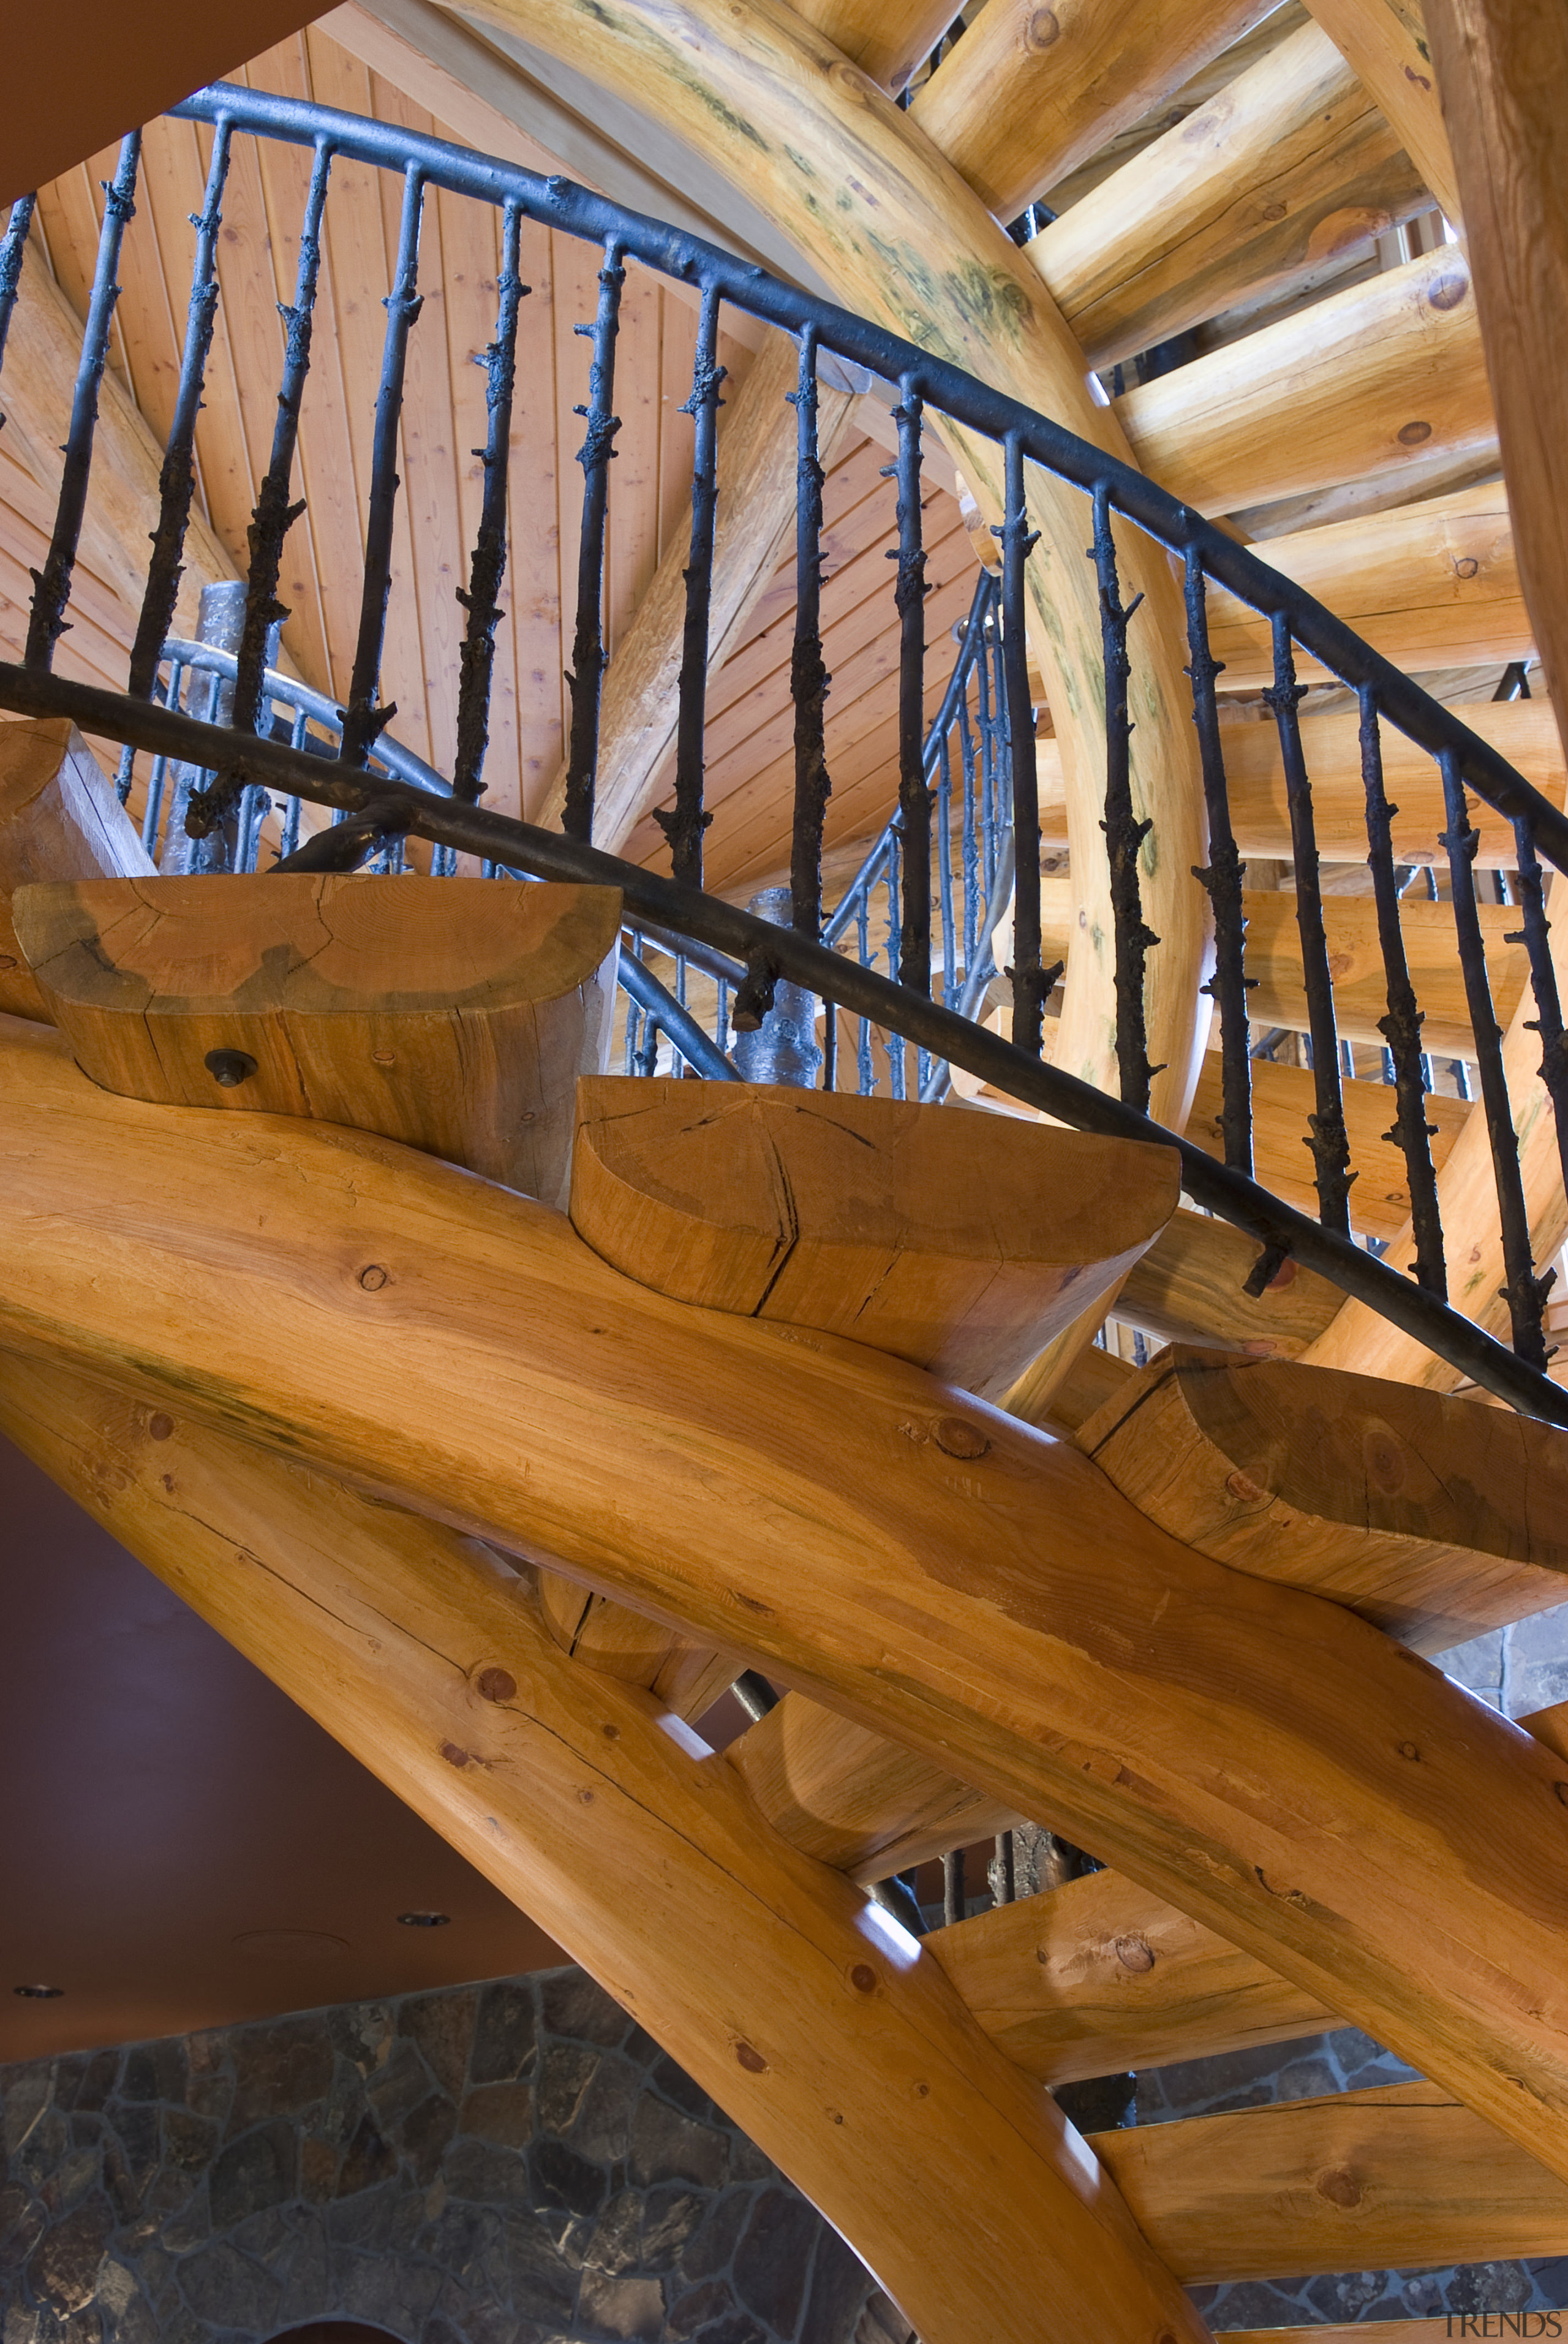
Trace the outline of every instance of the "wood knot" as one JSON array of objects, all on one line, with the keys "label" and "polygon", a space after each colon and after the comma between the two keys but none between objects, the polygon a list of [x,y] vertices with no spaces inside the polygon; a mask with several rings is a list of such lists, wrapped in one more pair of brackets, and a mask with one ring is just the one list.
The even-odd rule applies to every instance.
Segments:
[{"label": "wood knot", "polygon": [[760,2075],[768,2071],[768,2063],[762,2055],[748,2042],[742,2039],[736,2044],[736,2055],[739,2064],[749,2072]]},{"label": "wood knot", "polygon": [[1060,36],[1060,28],[1059,19],[1050,8],[1040,8],[1032,14],[1025,29],[1024,46],[1027,53],[1040,53],[1053,45]]},{"label": "wood knot", "polygon": [[1425,420],[1412,419],[1399,429],[1396,437],[1400,444],[1408,447],[1414,447],[1422,444],[1432,437],[1432,427]]},{"label": "wood knot", "polygon": [[1385,1426],[1369,1427],[1362,1444],[1363,1460],[1369,1479],[1378,1490],[1387,1494],[1396,1493],[1403,1488],[1408,1477],[1408,1456],[1403,1445]]},{"label": "wood knot", "polygon": [[1428,289],[1428,300],[1433,308],[1445,312],[1456,308],[1466,298],[1470,290],[1469,278],[1461,271],[1445,273],[1432,281]]},{"label": "wood knot", "polygon": [[876,1991],[879,1984],[876,1973],[868,1964],[858,1964],[850,1971],[850,1982],[859,1992],[869,1995]]},{"label": "wood knot", "polygon": [[15,970],[18,965],[16,956],[6,954],[0,954],[0,971],[7,972]]},{"label": "wood knot", "polygon": [[1568,1781],[1558,1781],[1553,1784],[1554,1793],[1560,1803],[1568,1808]]},{"label": "wood knot", "polygon": [[447,1763],[458,1769],[464,1768],[472,1763],[470,1752],[447,1740],[441,1746],[440,1754]]},{"label": "wood knot", "polygon": [[1403,1758],[1409,1761],[1419,1761],[1421,1754],[1419,1747],[1414,1743],[1407,1741],[1398,1744],[1398,1753]]},{"label": "wood knot", "polygon": [[1363,2187],[1350,2171],[1343,2168],[1331,2168],[1319,2176],[1314,2186],[1318,2194],[1329,2202],[1348,2211],[1360,2205],[1364,2194]]},{"label": "wood knot", "polygon": [[747,1611],[766,1617],[773,1617],[773,1606],[737,1591],[731,1591],[732,1600]]},{"label": "wood knot", "polygon": [[493,1703],[504,1703],[515,1698],[518,1689],[515,1678],[502,1667],[492,1665],[481,1670],[475,1680],[475,1689],[481,1698]]},{"label": "wood knot", "polygon": [[1114,1940],[1113,1949],[1120,1965],[1128,1971],[1137,1974],[1148,1973],[1155,1965],[1156,1956],[1145,1938],[1132,1934]]},{"label": "wood knot", "polygon": [[1276,222],[1285,217],[1287,207],[1282,203],[1274,202],[1262,207],[1260,215],[1262,220],[1269,222]]},{"label": "wood knot", "polygon": [[388,1271],[381,1265],[373,1263],[365,1267],[358,1274],[358,1282],[361,1288],[367,1291],[377,1291],[384,1288],[388,1282]]},{"label": "wood knot", "polygon": [[1243,1471],[1237,1470],[1227,1477],[1225,1486],[1228,1493],[1241,1504],[1256,1504],[1268,1497],[1268,1491],[1251,1480]]},{"label": "wood knot", "polygon": [[175,1428],[173,1420],[166,1413],[159,1412],[154,1414],[148,1421],[147,1430],[150,1439],[163,1442],[172,1437]]},{"label": "wood knot", "polygon": [[958,1417],[945,1417],[938,1420],[933,1430],[933,1437],[939,1448],[950,1457],[962,1460],[975,1460],[986,1454],[990,1445],[990,1440],[975,1426]]},{"label": "wood knot", "polygon": [[388,1049],[373,1049],[370,1055],[373,1063],[378,1066],[388,1066],[396,1063],[396,1054]]},{"label": "wood knot", "polygon": [[1478,573],[1480,563],[1476,557],[1464,557],[1454,562],[1455,573],[1459,578],[1467,580],[1475,577]]}]

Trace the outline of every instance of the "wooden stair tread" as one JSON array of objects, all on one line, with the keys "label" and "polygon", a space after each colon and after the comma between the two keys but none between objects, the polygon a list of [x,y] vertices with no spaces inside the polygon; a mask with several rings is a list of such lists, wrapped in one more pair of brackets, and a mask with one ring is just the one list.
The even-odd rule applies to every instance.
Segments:
[{"label": "wooden stair tread", "polygon": [[1537,1420],[1422,1389],[1298,1363],[1221,1356],[1178,1348],[1156,1359],[1080,1429],[1075,1440],[1151,1521],[1230,1567],[1344,1602],[1419,1652],[1439,1653],[1484,1631],[1568,1601],[1568,1434]]},{"label": "wooden stair tread", "polygon": [[1568,2185],[1437,2086],[1419,2081],[1093,2135],[1090,2142],[1122,2191],[1143,2231],[1170,2267],[1188,2284],[1563,2254],[1568,2248]]},{"label": "wooden stair tread", "polygon": [[10,900],[15,890],[38,881],[152,876],[156,869],[108,780],[76,728],[65,720],[11,720],[0,723],[0,1011],[47,1023],[52,1015],[15,935]]},{"label": "wooden stair tread", "polygon": [[1304,1350],[1326,1330],[1344,1302],[1342,1291],[1318,1274],[1287,1260],[1261,1295],[1251,1297],[1243,1288],[1261,1250],[1258,1241],[1226,1222],[1183,1207],[1138,1261],[1124,1282],[1117,1304],[1117,1316],[1166,1342],[1208,1345],[1288,1357]]},{"label": "wooden stair tread", "polygon": [[1112,1287],[1169,1220],[1179,1193],[1175,1151],[916,1104],[781,1087],[604,1076],[580,1085],[569,1210],[579,1235],[618,1269],[674,1299],[854,1338],[980,1393],[1005,1390],[1040,1349]]},{"label": "wooden stair tread", "polygon": [[[561,885],[504,885],[489,880],[289,874],[86,881],[25,887],[12,899],[17,934],[50,1015],[66,1035],[79,1064],[103,1088],[162,1104],[303,1116],[382,1134],[552,1201],[565,1183],[576,1078],[607,1049],[621,901],[616,890]],[[255,1063],[251,1076],[226,1088],[206,1062],[217,1051],[243,1054]]]},{"label": "wooden stair tread", "polygon": [[925,1942],[982,2028],[1016,2064],[1051,2086],[1132,2068],[1146,2068],[1303,2037],[1337,2023],[1336,2016],[1315,1997],[1120,1874],[1105,1870],[972,1916],[934,1934]]}]

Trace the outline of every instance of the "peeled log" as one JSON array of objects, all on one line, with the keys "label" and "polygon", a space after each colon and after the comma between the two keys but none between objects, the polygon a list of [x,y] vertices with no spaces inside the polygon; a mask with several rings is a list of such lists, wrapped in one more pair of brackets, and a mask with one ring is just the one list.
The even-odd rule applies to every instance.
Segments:
[{"label": "peeled log", "polygon": [[1063,0],[1045,10],[1033,0],[989,0],[961,39],[914,97],[910,111],[920,126],[1000,218],[1009,220],[1252,28],[1277,0],[1179,0],[1179,5],[1153,5],[1153,0]]},{"label": "peeled log", "polygon": [[1481,454],[1495,444],[1496,428],[1470,276],[1458,248],[1443,246],[1129,390],[1117,406],[1139,464],[1173,496],[1212,516],[1358,480],[1389,475],[1439,452]]},{"label": "peeled log", "polygon": [[1460,192],[1420,0],[1307,0],[1313,16],[1333,41],[1397,132],[1446,217],[1457,230],[1463,225]]},{"label": "peeled log", "polygon": [[[683,137],[769,211],[844,304],[1124,458],[1127,447],[1115,414],[1091,399],[1081,351],[1034,271],[970,187],[914,123],[780,0],[678,0],[656,10],[644,0],[477,0],[477,13],[591,75]],[[1187,679],[1185,621],[1176,580],[1163,553],[1130,526],[1116,532],[1123,593],[1143,592],[1132,686],[1131,790],[1135,813],[1158,819],[1141,862],[1144,915],[1162,942],[1149,958],[1146,1005],[1154,1116],[1178,1128],[1185,1115],[1209,1008],[1198,996],[1208,930],[1206,901],[1186,875],[1203,856],[1201,793]],[[1061,739],[1075,876],[1091,949],[1078,955],[1060,1020],[1056,1063],[1101,1088],[1118,1090],[1109,868],[1102,829],[1105,760],[1101,623],[1095,568],[1085,557],[1089,505],[1082,493],[1031,465],[1025,479],[1031,526],[1043,541],[1026,567],[1030,633]],[[1001,520],[1004,463],[999,445],[926,411],[990,522]],[[1125,14],[1107,0],[1092,0],[1108,34],[1125,38]],[[1257,0],[1244,0],[1235,22],[1262,13]]]},{"label": "peeled log", "polygon": [[614,1593],[716,1648],[732,1647],[1091,1850],[1361,2025],[1561,2171],[1568,2174],[1568,1805],[1560,1761],[1347,1610],[1216,1565],[1150,1526],[1090,1460],[902,1363],[853,1344],[672,1303],[608,1269],[550,1209],[388,1141],[303,1121],[151,1106],[95,1089],[46,1031],[13,1020],[0,1035],[0,1330],[6,1344],[125,1380],[162,1412],[214,1421]]},{"label": "peeled log", "polygon": [[[1412,672],[1529,657],[1535,648],[1533,626],[1522,595],[1507,498],[1501,485],[1487,485],[1270,540],[1262,550],[1270,565],[1297,581],[1393,663]],[[1223,589],[1210,589],[1210,641],[1215,658],[1226,663],[1221,690],[1258,688],[1272,682],[1271,639],[1268,622]],[[1328,672],[1317,662],[1298,652],[1297,672],[1302,680],[1320,680]]]},{"label": "peeled log", "polygon": [[[113,1533],[526,1912],[558,1924],[558,1939],[819,2203],[935,2344],[1040,2344],[1041,2303],[1061,2306],[1060,2344],[1087,2332],[1125,2344],[1197,2343],[1208,2333],[1145,2246],[1064,2118],[990,2046],[936,1967],[843,1880],[770,1834],[730,1769],[689,1736],[666,1733],[653,1697],[577,1666],[555,1645],[514,1573],[469,1541],[358,1497],[332,1480],[143,1408],[85,1377],[0,1363],[0,1419],[10,1435]],[[941,2186],[910,2189],[910,2176],[941,2173]]]},{"label": "peeled log", "polygon": [[1131,357],[1248,298],[1277,291],[1425,206],[1426,190],[1383,117],[1325,33],[1311,23],[1287,37],[1195,112],[1135,156],[1038,234],[1025,248],[1097,369]]},{"label": "peeled log", "polygon": [[16,889],[35,882],[154,874],[155,868],[113,787],[81,735],[68,721],[12,719],[0,723],[0,1011],[47,1023],[52,1017],[15,935],[9,899]]}]

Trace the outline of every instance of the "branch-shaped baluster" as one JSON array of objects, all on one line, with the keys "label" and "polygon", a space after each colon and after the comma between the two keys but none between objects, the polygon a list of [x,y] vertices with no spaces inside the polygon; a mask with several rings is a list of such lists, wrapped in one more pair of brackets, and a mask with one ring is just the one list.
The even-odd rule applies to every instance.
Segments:
[{"label": "branch-shaped baluster", "polygon": [[821,860],[826,806],[832,787],[825,753],[825,702],[831,679],[823,661],[820,619],[824,470],[819,462],[818,432],[817,329],[809,325],[800,336],[799,388],[788,396],[797,411],[796,615],[790,675],[794,718],[795,786],[790,871],[792,925],[815,941],[821,934]]},{"label": "branch-shaped baluster", "polygon": [[939,904],[942,937],[943,1002],[951,1006],[957,999],[957,952],[953,916],[953,893],[950,841],[952,808],[952,778],[949,732],[943,732],[939,742],[939,778],[936,793],[936,834],[939,849],[938,873]]},{"label": "branch-shaped baluster", "polygon": [[931,844],[930,798],[924,772],[924,603],[927,592],[920,494],[922,401],[907,376],[895,413],[899,440],[897,462],[882,473],[897,480],[899,545],[888,557],[898,561],[895,603],[900,621],[899,722],[900,754],[900,819],[903,842],[901,941],[897,975],[901,983],[924,995],[930,993],[930,864]]},{"label": "branch-shaped baluster", "polygon": [[381,657],[390,589],[396,502],[399,480],[396,467],[408,336],[423,308],[416,286],[425,180],[419,167],[410,164],[405,176],[397,268],[392,288],[384,300],[387,319],[374,427],[372,474],[367,515],[366,565],[358,633],[340,748],[341,763],[363,766],[377,738],[396,713],[396,703],[377,706]]},{"label": "branch-shaped baluster", "polygon": [[1423,1019],[1409,975],[1399,913],[1399,888],[1392,854],[1392,821],[1398,810],[1386,800],[1378,708],[1373,688],[1364,685],[1360,690],[1362,763],[1371,869],[1386,983],[1387,1014],[1379,1023],[1393,1067],[1397,1118],[1384,1137],[1400,1145],[1407,1166],[1418,1282],[1427,1290],[1446,1300],[1447,1288],[1443,1238],[1430,1139],[1435,1127],[1427,1122],[1425,1105],[1427,1084],[1421,1036]]},{"label": "branch-shaped baluster", "polygon": [[704,809],[704,742],[713,549],[717,510],[717,419],[720,388],[728,371],[716,360],[720,297],[715,286],[704,286],[694,359],[692,393],[681,411],[693,415],[695,426],[689,561],[685,574],[687,593],[680,675],[674,809],[656,811],[655,817],[670,844],[673,874],[678,881],[699,888],[702,885],[703,835],[712,818]]},{"label": "branch-shaped baluster", "polygon": [[573,410],[585,418],[585,439],[577,459],[584,470],[583,514],[579,536],[577,611],[570,686],[572,709],[569,755],[562,822],[565,834],[588,843],[592,835],[602,680],[607,662],[602,625],[604,541],[608,490],[608,465],[616,454],[613,442],[621,420],[612,410],[619,306],[625,278],[620,240],[613,236],[606,243],[595,321],[573,329],[591,341],[588,400]]},{"label": "branch-shaped baluster", "polygon": [[[959,703],[957,721],[963,785],[961,843],[964,913],[963,953],[966,974],[974,967],[981,908],[980,838],[977,816],[977,757],[975,738],[970,727],[967,692]],[[984,693],[989,653],[983,644],[977,668],[980,693]]]},{"label": "branch-shaped baluster", "polygon": [[1001,653],[1016,859],[1012,965],[1011,969],[1013,1043],[1037,1057],[1042,1051],[1044,1003],[1063,965],[1059,963],[1049,972],[1042,968],[1038,782],[1033,710],[1030,692],[1025,621],[1025,564],[1038,537],[1028,530],[1022,442],[1015,433],[1005,440],[1005,498],[1003,524],[996,531],[1003,549]]},{"label": "branch-shaped baluster", "polygon": [[1299,704],[1306,688],[1296,683],[1289,618],[1278,612],[1272,617],[1273,682],[1262,694],[1275,718],[1281,745],[1292,840],[1298,922],[1312,1056],[1315,1104],[1306,1144],[1313,1156],[1320,1219],[1324,1226],[1348,1235],[1350,1228],[1348,1198],[1352,1180],[1341,1084],[1334,1002],[1322,908],[1319,860],[1310,785],[1300,733]]},{"label": "branch-shaped baluster", "polygon": [[1497,1291],[1509,1306],[1513,1348],[1529,1365],[1544,1369],[1548,1356],[1543,1329],[1543,1308],[1555,1273],[1534,1276],[1529,1218],[1519,1166],[1518,1143],[1513,1117],[1474,889],[1474,862],[1480,838],[1471,821],[1458,754],[1449,748],[1438,753],[1444,788],[1446,827],[1439,841],[1448,854],[1456,940],[1476,1049],[1479,1076],[1498,1202],[1506,1284]]},{"label": "branch-shaped baluster", "polygon": [[520,300],[533,290],[521,283],[519,272],[521,207],[513,199],[504,207],[496,338],[476,362],[487,368],[487,432],[485,449],[474,450],[484,467],[484,491],[467,589],[457,589],[457,600],[468,614],[461,653],[453,794],[475,803],[484,792],[483,772],[493,673],[495,629],[502,614],[498,600],[505,570],[508,461]]},{"label": "branch-shaped baluster", "polygon": [[[11,318],[17,296],[26,244],[36,200],[35,194],[17,198],[12,205],[4,238],[0,240],[0,366],[3,362]],[[4,412],[0,412],[0,429],[5,421]]]},{"label": "branch-shaped baluster", "polygon": [[1549,942],[1551,924],[1544,909],[1543,875],[1528,823],[1517,818],[1513,823],[1523,928],[1504,938],[1510,944],[1525,944],[1538,1015],[1529,1026],[1540,1035],[1543,1055],[1539,1075],[1553,1106],[1564,1183],[1568,1186],[1568,1041],[1565,1037],[1559,989]]},{"label": "branch-shaped baluster", "polygon": [[285,334],[285,354],[269,461],[247,530],[249,562],[245,621],[237,652],[233,722],[237,730],[261,729],[264,677],[269,638],[289,612],[276,596],[286,535],[306,509],[304,500],[289,502],[303,398],[309,368],[312,325],[319,267],[321,221],[331,160],[331,148],[323,142],[316,148],[300,235],[294,303],[277,306]]},{"label": "branch-shaped baluster", "polygon": [[[202,212],[193,217],[196,237],[180,374],[174,413],[160,474],[159,519],[152,538],[153,551],[129,663],[128,690],[138,698],[153,697],[163,645],[171,630],[183,571],[183,551],[196,484],[195,452],[196,429],[219,295],[216,264],[217,241],[231,147],[231,128],[226,120],[220,120],[215,133]],[[122,803],[129,789],[128,762],[122,774]]]},{"label": "branch-shaped baluster", "polygon": [[32,571],[34,586],[25,657],[26,666],[45,671],[51,667],[55,643],[69,626],[65,615],[89,484],[99,393],[119,289],[116,274],[125,227],[135,214],[134,197],[140,154],[140,132],[131,132],[122,142],[115,180],[103,184],[106,200],[91,297],[76,376],[62,479],[51,541],[43,571]]},{"label": "branch-shaped baluster", "polygon": [[1221,1131],[1225,1164],[1250,1176],[1252,1170],[1251,1093],[1247,993],[1256,982],[1244,975],[1245,927],[1241,883],[1247,865],[1240,858],[1231,826],[1217,704],[1216,680],[1223,666],[1212,658],[1208,631],[1205,578],[1200,555],[1190,549],[1185,558],[1185,592],[1194,723],[1197,730],[1209,829],[1209,862],[1192,871],[1210,897],[1215,927],[1215,970],[1203,987],[1218,1007],[1221,1029]]},{"label": "branch-shaped baluster", "polygon": [[1093,493],[1093,543],[1090,552],[1096,565],[1101,621],[1107,773],[1103,831],[1106,837],[1114,938],[1117,1049],[1121,1096],[1124,1103],[1147,1112],[1154,1067],[1148,1061],[1144,992],[1147,952],[1161,941],[1143,922],[1138,865],[1141,848],[1153,823],[1136,817],[1131,801],[1130,749],[1132,726],[1127,704],[1131,666],[1127,647],[1129,622],[1143,596],[1126,606],[1121,602],[1107,484],[1098,484]]}]

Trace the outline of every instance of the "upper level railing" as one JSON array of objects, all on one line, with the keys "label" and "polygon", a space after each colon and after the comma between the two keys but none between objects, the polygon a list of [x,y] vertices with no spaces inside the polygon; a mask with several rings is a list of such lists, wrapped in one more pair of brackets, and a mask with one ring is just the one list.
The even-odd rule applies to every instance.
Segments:
[{"label": "upper level railing", "polygon": [[[352,868],[407,837],[520,873],[620,886],[629,920],[728,968],[729,1021],[754,1032],[786,982],[877,1031],[920,1051],[922,1092],[950,1065],[1071,1126],[1148,1140],[1173,1137],[1150,1121],[1141,865],[1149,854],[1130,792],[1128,694],[1138,639],[1121,593],[1112,517],[1125,518],[1178,560],[1184,576],[1191,685],[1210,836],[1209,863],[1194,875],[1211,904],[1222,1079],[1223,1162],[1178,1137],[1188,1193],[1258,1239],[1253,1292],[1290,1257],[1332,1279],[1485,1388],[1529,1411],[1568,1422],[1568,1397],[1546,1378],[1542,1302],[1476,895],[1470,791],[1514,826],[1520,909],[1549,1092],[1561,1120],[1568,1063],[1543,906],[1541,859],[1568,871],[1568,820],[1490,746],[1293,583],[1129,466],[938,358],[705,244],[571,186],[387,125],[220,84],[178,109],[214,131],[178,389],[162,477],[160,515],[124,695],[53,676],[85,511],[121,245],[133,212],[139,141],[127,138],[107,200],[49,553],[35,582],[24,664],[0,666],[0,704],[24,713],[61,713],[126,746],[121,787],[132,793],[136,753],[183,763],[197,777],[184,792],[184,833],[199,841],[244,824],[247,791],[330,806],[336,823],[284,856],[282,868]],[[793,823],[789,924],[781,927],[703,890],[704,744],[716,501],[719,327],[726,304],[792,335],[799,348]],[[628,259],[698,290],[691,530],[673,805],[660,813],[673,870],[666,878],[591,846],[605,644],[604,563],[620,295]],[[483,507],[467,585],[455,768],[448,792],[374,756],[391,712],[381,692],[404,369],[417,318],[421,211],[434,187],[497,207],[503,251],[491,349]],[[564,833],[557,834],[481,808],[494,634],[507,557],[507,497],[524,217],[598,245],[603,257],[586,369],[584,475]],[[323,213],[337,157],[397,173],[403,194],[377,397],[357,640],[335,759],[260,728],[318,274]],[[246,599],[227,722],[216,726],[160,702],[157,687],[195,490],[193,451],[217,290],[216,255],[229,155],[236,134],[290,140],[313,153],[270,460],[257,491]],[[1083,491],[1101,612],[1121,1098],[1111,1097],[1041,1060],[1042,1014],[1055,974],[1042,967],[1038,775],[1024,621],[1030,462]],[[890,974],[836,949],[822,907],[822,844],[829,787],[820,594],[824,530],[817,409],[819,364],[829,355],[895,389],[900,659],[900,809],[859,893],[896,879]],[[1000,672],[1013,858],[1010,1043],[970,1017],[995,906],[949,793],[927,765],[921,450],[930,412],[999,444],[1007,490],[988,678]],[[1246,924],[1205,599],[1211,583],[1228,589],[1268,621],[1274,652],[1269,694],[1286,783],[1312,1080],[1316,1222],[1252,1179]],[[1381,742],[1389,723],[1432,758],[1444,794],[1450,895],[1501,1221],[1513,1352],[1448,1307],[1443,1230],[1424,1106],[1421,1015],[1406,962]],[[1358,695],[1370,864],[1386,978],[1388,1046],[1417,1248],[1413,1283],[1352,1240],[1341,1058],[1295,661],[1302,652]],[[18,210],[0,253],[0,349],[16,291],[26,220]],[[956,844],[965,878],[961,921],[942,893]],[[949,728],[970,722],[966,685]]]}]

